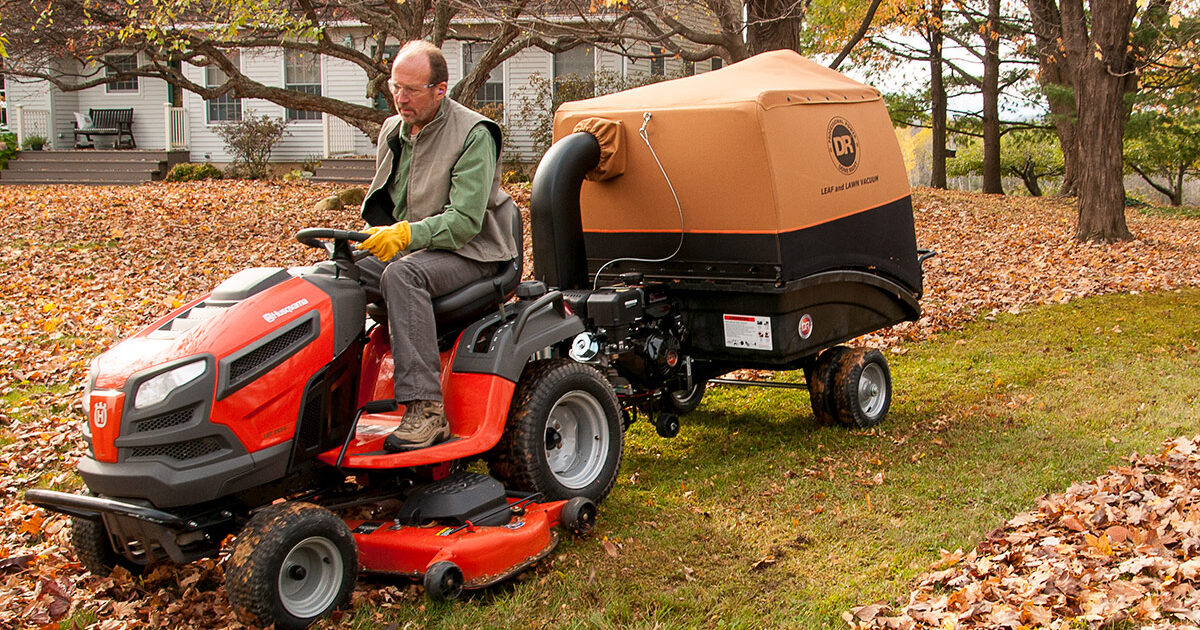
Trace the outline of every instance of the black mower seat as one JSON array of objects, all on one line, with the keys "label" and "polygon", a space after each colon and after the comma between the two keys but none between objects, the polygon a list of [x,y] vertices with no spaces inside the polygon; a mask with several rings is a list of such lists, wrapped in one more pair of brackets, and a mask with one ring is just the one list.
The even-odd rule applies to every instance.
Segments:
[{"label": "black mower seat", "polygon": [[[478,280],[453,292],[433,299],[432,303],[439,337],[462,328],[498,306],[513,296],[523,274],[523,228],[520,212],[516,212],[512,228],[519,255],[514,259],[503,263],[495,276]],[[375,320],[382,323],[386,322],[386,307],[382,300],[368,305],[367,312]]]}]

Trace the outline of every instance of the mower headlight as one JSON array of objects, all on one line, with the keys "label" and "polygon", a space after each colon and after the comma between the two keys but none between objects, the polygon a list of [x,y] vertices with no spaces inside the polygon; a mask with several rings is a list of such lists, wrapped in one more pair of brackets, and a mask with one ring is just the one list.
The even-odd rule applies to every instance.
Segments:
[{"label": "mower headlight", "polygon": [[171,392],[203,375],[206,368],[206,361],[198,360],[177,367],[147,380],[140,385],[135,393],[134,408],[144,408],[161,402],[166,399]]}]

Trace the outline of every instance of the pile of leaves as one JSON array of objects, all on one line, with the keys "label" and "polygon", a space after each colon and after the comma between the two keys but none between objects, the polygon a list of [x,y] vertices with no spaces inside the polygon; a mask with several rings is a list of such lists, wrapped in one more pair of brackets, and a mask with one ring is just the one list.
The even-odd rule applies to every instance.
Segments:
[{"label": "pile of leaves", "polygon": [[904,323],[867,337],[869,345],[894,346],[904,340],[924,339],[982,316],[992,317],[1001,312],[1015,314],[1035,305],[1067,302],[1083,297],[1123,292],[1133,293],[1168,290],[1200,284],[1200,222],[1127,212],[1127,222],[1137,239],[1113,244],[1081,243],[1072,238],[1077,211],[1072,200],[1061,198],[1031,198],[921,189],[913,197],[918,246],[938,253],[924,263],[925,295],[921,302],[923,315],[917,322]]},{"label": "pile of leaves", "polygon": [[896,613],[883,602],[855,608],[842,615],[854,629],[977,628],[1030,628],[1125,627],[1199,627],[1200,618],[1200,437],[1169,440],[1158,455],[1134,456],[1096,480],[1071,486],[1066,492],[1041,498],[1036,509],[1015,516],[969,553],[944,551],[933,571],[921,577],[906,606]]},{"label": "pile of leaves", "polygon": [[[0,627],[38,627],[65,618],[98,628],[145,626],[238,627],[225,603],[220,566],[215,560],[156,570],[139,579],[120,572],[108,577],[92,576],[81,568],[69,548],[67,519],[21,503],[21,494],[27,487],[81,488],[73,470],[85,446],[80,434],[85,419],[77,401],[92,357],[240,270],[251,266],[292,266],[320,260],[324,254],[296,243],[292,235],[306,226],[353,228],[362,225],[355,210],[317,211],[313,205],[338,191],[336,186],[297,182],[220,181],[152,184],[124,187],[0,187],[0,232],[7,236],[0,250],[0,424]],[[930,337],[975,318],[1104,293],[1160,290],[1200,285],[1200,220],[1129,216],[1137,240],[1113,245],[1077,244],[1071,237],[1075,209],[1065,200],[996,197],[944,191],[917,191],[914,201],[919,244],[940,253],[926,263],[922,320],[868,336],[863,342],[902,352],[904,342]],[[371,601],[383,607],[410,605],[419,598],[415,586],[371,584],[358,588],[355,601]],[[529,187],[509,189],[521,205],[528,207]],[[526,271],[532,270],[526,229]]]}]

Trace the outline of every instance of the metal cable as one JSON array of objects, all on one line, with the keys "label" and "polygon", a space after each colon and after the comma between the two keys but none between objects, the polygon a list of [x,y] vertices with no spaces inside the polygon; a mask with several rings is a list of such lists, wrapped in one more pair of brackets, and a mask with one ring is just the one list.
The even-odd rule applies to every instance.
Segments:
[{"label": "metal cable", "polygon": [[680,227],[679,241],[674,251],[666,257],[653,259],[628,257],[624,258],[617,258],[604,263],[595,274],[593,284],[593,290],[597,289],[600,276],[604,269],[613,264],[621,261],[656,263],[669,261],[681,252],[684,236],[684,218],[680,202],[670,179],[655,151],[648,137],[647,128],[652,116],[651,112],[643,112],[643,123],[638,133],[650,151],[663,176],[674,199],[679,217]]}]

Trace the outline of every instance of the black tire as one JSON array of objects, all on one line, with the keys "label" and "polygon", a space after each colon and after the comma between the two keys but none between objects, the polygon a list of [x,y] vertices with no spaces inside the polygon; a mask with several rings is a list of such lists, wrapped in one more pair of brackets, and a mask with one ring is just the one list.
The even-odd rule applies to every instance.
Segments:
[{"label": "black tire", "polygon": [[890,406],[892,389],[890,371],[886,359],[882,353],[875,349],[855,348],[841,357],[834,379],[834,402],[837,420],[847,427],[867,428],[879,425],[886,417]]},{"label": "black tire", "polygon": [[304,628],[348,603],[354,586],[357,570],[357,552],[353,537],[343,521],[328,510],[312,504],[296,502],[287,502],[269,506],[254,515],[239,534],[225,570],[228,597],[238,618],[244,623],[290,630]]},{"label": "black tire", "polygon": [[819,355],[813,368],[806,372],[807,387],[810,394],[810,402],[814,417],[817,423],[823,425],[832,425],[837,423],[837,415],[833,396],[834,378],[842,358],[850,348],[843,346],[837,346],[826,349]]},{"label": "black tire", "polygon": [[603,500],[615,484],[623,455],[623,426],[620,408],[612,387],[599,371],[590,366],[562,358],[531,363],[526,369],[517,387],[501,441],[487,457],[493,474],[511,489],[542,493],[547,500],[566,500],[576,496],[584,496],[597,503]]},{"label": "black tire", "polygon": [[584,497],[575,497],[567,502],[563,507],[560,516],[560,524],[575,535],[582,536],[591,532],[596,523],[598,510],[595,503]]},{"label": "black tire", "polygon": [[661,437],[666,438],[673,438],[678,435],[681,427],[678,416],[671,412],[664,412],[659,414],[655,419],[655,426],[657,434]]},{"label": "black tire", "polygon": [[440,561],[430,566],[423,579],[426,596],[433,601],[451,601],[458,598],[462,594],[464,583],[464,577],[460,568],[452,562],[446,561]]},{"label": "black tire", "polygon": [[93,520],[72,516],[70,538],[72,547],[82,566],[95,575],[107,576],[118,566],[125,568],[133,575],[139,575],[146,569],[145,565],[131,561],[115,551],[105,525],[102,521]]},{"label": "black tire", "polygon": [[682,415],[695,410],[702,402],[706,389],[706,380],[696,380],[691,388],[670,392],[664,392],[659,398],[660,409]]}]

